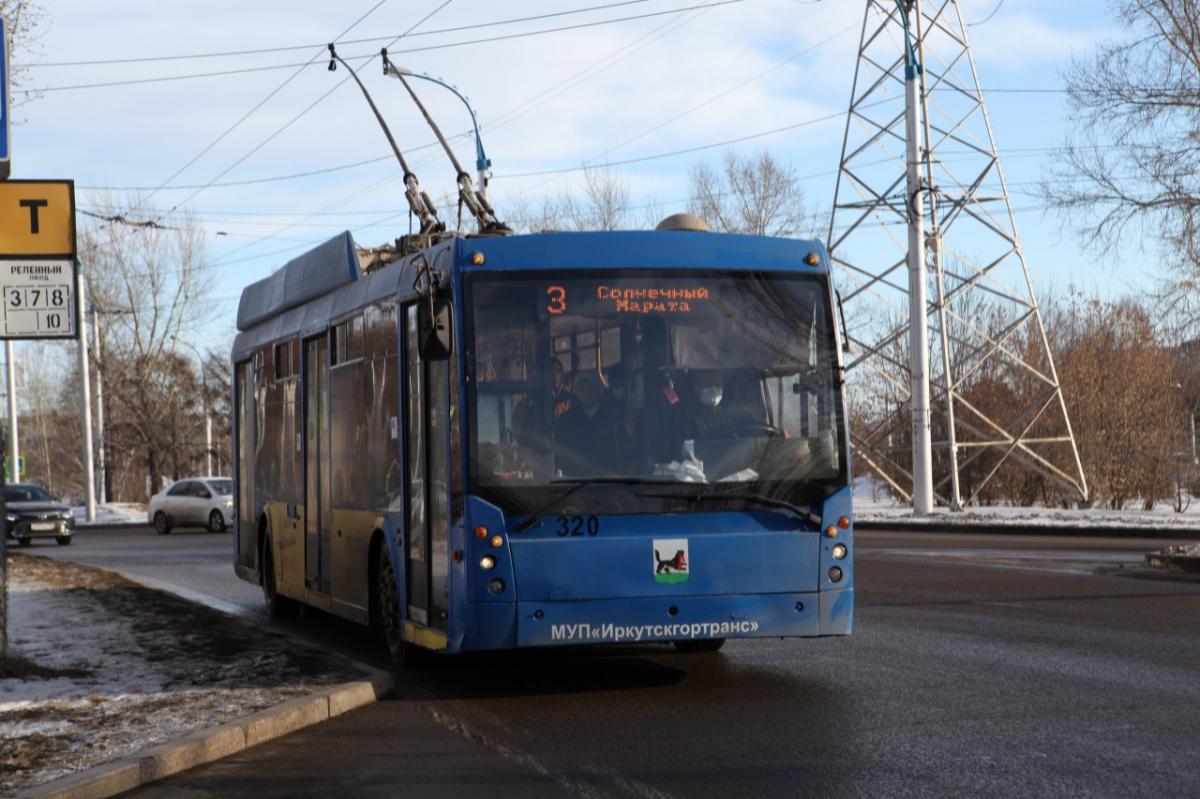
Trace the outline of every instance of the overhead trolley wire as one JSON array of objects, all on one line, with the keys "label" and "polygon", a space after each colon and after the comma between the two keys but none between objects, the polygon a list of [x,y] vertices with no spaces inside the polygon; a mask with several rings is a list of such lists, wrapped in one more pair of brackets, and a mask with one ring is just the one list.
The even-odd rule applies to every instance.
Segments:
[{"label": "overhead trolley wire", "polygon": [[[184,199],[176,203],[172,210],[184,205],[209,188],[227,174],[256,153],[299,120],[338,89],[349,78],[344,78],[294,116],[205,184],[197,188]],[[450,4],[454,0],[445,0],[440,5],[416,22],[409,30],[415,29]],[[388,0],[380,0],[374,6],[354,23],[347,31],[358,25],[368,15]],[[245,116],[247,116],[263,104],[261,103]],[[319,53],[314,56],[313,61],[322,54]],[[297,75],[293,75],[288,80],[292,80]],[[246,118],[244,116],[235,126]],[[403,34],[395,40],[403,37]]]},{"label": "overhead trolley wire", "polygon": [[[304,70],[304,65],[294,72],[207,145],[178,169],[157,188],[139,200],[138,207],[140,207],[163,188],[169,184],[232,133],[295,79]],[[349,26],[336,37],[340,38],[356,27],[388,0],[379,0],[370,9],[361,15]],[[321,50],[317,50],[307,64],[314,63],[321,55]],[[183,203],[175,203],[177,207]],[[200,191],[209,186],[205,185]]]},{"label": "overhead trolley wire", "polygon": [[[239,50],[157,56],[37,63],[15,65],[13,69],[115,65],[241,56],[326,48],[328,42]],[[425,31],[413,32],[405,35],[410,38],[427,36],[541,20],[651,2],[655,0],[624,0],[616,2],[582,8],[452,27]],[[370,44],[388,40],[388,36],[354,39],[334,39],[335,43],[347,45]]]},{"label": "overhead trolley wire", "polygon": [[[705,3],[642,14],[510,34],[391,51],[392,55],[432,51],[529,37],[576,30],[679,13],[692,10],[738,4],[746,0],[715,0]],[[292,68],[306,68],[312,65],[311,61],[302,64],[292,63],[211,72],[62,86],[38,87],[20,91],[27,94],[114,87],[224,76]],[[361,55],[349,56],[348,60],[363,60],[371,56]],[[394,43],[408,34],[401,34],[390,41]]]},{"label": "overhead trolley wire", "polygon": [[[646,34],[621,47],[583,69],[498,116],[495,121],[481,124],[483,130],[492,131],[504,126],[549,100],[591,78],[660,38],[674,31],[664,30],[670,26],[687,24],[690,20],[670,20]],[[299,179],[337,172],[390,161],[395,157],[391,153],[370,158],[318,169],[257,178],[213,183],[210,188],[236,187]],[[77,184],[77,188],[85,190],[132,191],[148,191],[155,187],[137,186],[116,186]],[[179,184],[158,190],[187,190],[199,188],[205,184]],[[405,151],[411,153],[434,147],[437,143],[432,141],[416,146],[406,147]],[[468,129],[457,135],[473,136],[473,131]],[[609,63],[604,63],[620,55]],[[426,163],[420,160],[417,165]]]}]

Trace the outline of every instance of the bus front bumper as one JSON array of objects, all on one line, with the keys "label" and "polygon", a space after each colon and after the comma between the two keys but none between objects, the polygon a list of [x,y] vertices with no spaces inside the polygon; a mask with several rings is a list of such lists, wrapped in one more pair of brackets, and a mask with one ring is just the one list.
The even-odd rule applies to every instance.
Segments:
[{"label": "bus front bumper", "polygon": [[539,602],[518,602],[517,607],[517,647],[688,640],[719,638],[790,637],[812,637],[850,634],[852,626],[854,599],[853,589],[820,592],[758,595],[691,596]]}]

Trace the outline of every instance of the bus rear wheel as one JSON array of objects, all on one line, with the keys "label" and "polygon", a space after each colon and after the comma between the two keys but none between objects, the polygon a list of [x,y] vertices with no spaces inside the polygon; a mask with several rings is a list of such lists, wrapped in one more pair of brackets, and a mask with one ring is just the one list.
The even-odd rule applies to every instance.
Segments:
[{"label": "bus rear wheel", "polygon": [[262,553],[262,583],[264,600],[269,616],[273,618],[289,618],[295,616],[298,611],[299,606],[297,602],[278,593],[270,538],[265,538]]},{"label": "bus rear wheel", "polygon": [[694,639],[677,641],[673,642],[676,649],[682,653],[697,653],[714,652],[720,650],[727,641],[723,638],[713,638],[711,639]]}]

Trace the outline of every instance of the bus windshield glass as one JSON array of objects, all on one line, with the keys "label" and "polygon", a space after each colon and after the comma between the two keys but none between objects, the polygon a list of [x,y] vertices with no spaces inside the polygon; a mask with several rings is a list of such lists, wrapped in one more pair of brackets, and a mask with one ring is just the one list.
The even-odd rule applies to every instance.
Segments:
[{"label": "bus windshield glass", "polygon": [[[844,426],[827,277],[819,275],[633,269],[609,272],[476,274],[467,277],[471,489],[508,510],[527,510],[573,483],[594,481],[625,498],[615,512],[654,512],[650,497],[691,497],[720,488],[744,498],[749,494],[796,503],[811,502],[846,482]],[[638,488],[643,481],[660,492]]]}]

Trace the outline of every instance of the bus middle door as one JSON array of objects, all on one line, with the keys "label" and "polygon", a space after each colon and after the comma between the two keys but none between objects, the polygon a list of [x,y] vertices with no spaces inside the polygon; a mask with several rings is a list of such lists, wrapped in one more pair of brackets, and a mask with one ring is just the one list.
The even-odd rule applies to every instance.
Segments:
[{"label": "bus middle door", "polygon": [[330,432],[329,403],[330,365],[328,339],[323,335],[303,340],[305,379],[303,398],[304,442],[304,489],[305,505],[304,520],[305,584],[309,589],[328,594],[330,590],[330,488],[328,468],[329,436]]}]

